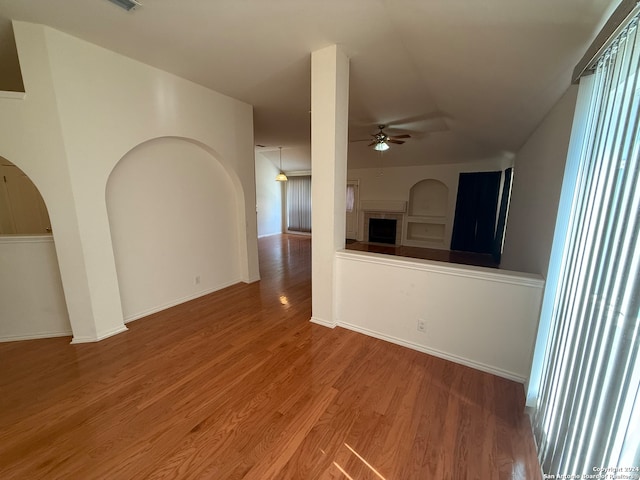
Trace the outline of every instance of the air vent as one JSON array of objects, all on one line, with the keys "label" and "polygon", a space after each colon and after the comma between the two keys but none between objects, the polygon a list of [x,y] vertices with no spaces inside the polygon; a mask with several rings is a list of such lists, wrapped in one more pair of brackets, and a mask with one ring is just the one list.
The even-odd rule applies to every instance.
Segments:
[{"label": "air vent", "polygon": [[143,5],[139,2],[135,0],[109,0],[109,1],[118,6],[128,11],[129,11],[133,10],[139,6]]}]

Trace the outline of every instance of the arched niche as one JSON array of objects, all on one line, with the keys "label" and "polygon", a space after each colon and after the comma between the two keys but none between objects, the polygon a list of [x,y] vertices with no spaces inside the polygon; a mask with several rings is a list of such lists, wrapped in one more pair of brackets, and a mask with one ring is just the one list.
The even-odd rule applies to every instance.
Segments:
[{"label": "arched niche", "polygon": [[442,182],[435,179],[425,179],[415,184],[410,190],[408,212],[410,216],[437,217],[445,217],[447,214],[449,188]]},{"label": "arched niche", "polygon": [[121,159],[111,173],[106,186],[106,202],[124,318],[128,321],[222,288],[240,281],[240,249],[237,190],[233,180],[219,161],[208,151],[198,144],[182,138],[164,137],[148,141],[134,148]]},{"label": "arched niche", "polygon": [[46,234],[51,232],[51,224],[45,203],[38,189],[27,175],[19,168],[7,159],[0,157],[0,235],[16,234],[21,235]]}]

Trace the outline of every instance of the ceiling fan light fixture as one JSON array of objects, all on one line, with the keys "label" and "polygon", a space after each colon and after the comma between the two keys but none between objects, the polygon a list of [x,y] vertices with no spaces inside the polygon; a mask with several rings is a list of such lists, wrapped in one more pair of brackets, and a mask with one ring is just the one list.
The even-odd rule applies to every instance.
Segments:
[{"label": "ceiling fan light fixture", "polygon": [[387,150],[390,148],[388,144],[384,142],[379,142],[374,146],[374,150],[382,152]]},{"label": "ceiling fan light fixture", "polygon": [[112,3],[128,11],[129,11],[133,10],[142,5],[141,3],[135,0],[108,0]]},{"label": "ceiling fan light fixture", "polygon": [[282,147],[279,147],[280,154],[279,152],[280,158],[279,163],[280,167],[280,171],[277,175],[275,180],[278,182],[287,182],[288,180],[287,176],[285,174],[282,169]]}]

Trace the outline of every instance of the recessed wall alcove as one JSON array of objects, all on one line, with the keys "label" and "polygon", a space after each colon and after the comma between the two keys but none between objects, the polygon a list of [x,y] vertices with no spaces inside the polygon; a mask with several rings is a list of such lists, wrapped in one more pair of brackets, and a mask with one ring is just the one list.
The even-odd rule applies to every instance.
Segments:
[{"label": "recessed wall alcove", "polygon": [[409,245],[436,248],[448,248],[445,244],[449,190],[443,182],[435,179],[426,179],[418,182],[412,186],[409,193],[408,216],[407,220],[405,244]]},{"label": "recessed wall alcove", "polygon": [[185,139],[164,137],[151,140],[136,147],[122,158],[111,173],[106,187],[106,201],[124,318],[127,322],[238,282],[241,278],[236,193],[232,180],[220,162],[202,147]]},{"label": "recessed wall alcove", "polygon": [[410,189],[409,204],[409,210],[408,214],[411,216],[427,216],[431,217],[438,216],[445,217],[447,212],[448,192],[448,187],[440,181],[433,179],[426,179],[417,183]]}]

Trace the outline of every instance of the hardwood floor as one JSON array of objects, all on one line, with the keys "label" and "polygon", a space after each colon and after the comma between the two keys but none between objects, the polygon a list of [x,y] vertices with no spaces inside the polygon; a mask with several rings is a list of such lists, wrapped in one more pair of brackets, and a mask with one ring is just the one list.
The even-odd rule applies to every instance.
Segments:
[{"label": "hardwood floor", "polygon": [[260,240],[262,281],[251,285],[239,284],[129,324],[130,331],[96,344],[70,345],[66,338],[0,344],[0,479],[8,479],[388,479],[540,479],[529,423],[523,413],[523,388],[519,384],[343,329],[330,329],[310,323],[310,238],[278,235]]}]

